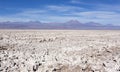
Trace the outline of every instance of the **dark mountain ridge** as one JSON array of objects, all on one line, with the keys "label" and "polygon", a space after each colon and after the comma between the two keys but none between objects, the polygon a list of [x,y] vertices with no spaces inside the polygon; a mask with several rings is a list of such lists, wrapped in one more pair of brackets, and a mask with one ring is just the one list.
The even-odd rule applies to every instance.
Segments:
[{"label": "dark mountain ridge", "polygon": [[22,22],[9,22],[11,21],[4,22],[0,22],[0,29],[79,29],[77,30],[82,29],[83,29],[90,30],[88,29],[93,30],[98,30],[96,29],[100,30],[98,29],[103,30],[120,30],[120,26],[116,26],[111,24],[104,25],[99,23],[91,22],[86,23],[82,23],[76,20],[70,20],[70,21],[62,23],[43,23],[38,21],[34,21]]}]

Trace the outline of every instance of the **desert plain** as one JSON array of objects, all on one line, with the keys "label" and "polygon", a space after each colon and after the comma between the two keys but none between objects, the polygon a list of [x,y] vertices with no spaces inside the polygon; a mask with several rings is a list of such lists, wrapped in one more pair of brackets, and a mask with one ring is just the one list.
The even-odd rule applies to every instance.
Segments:
[{"label": "desert plain", "polygon": [[0,72],[120,72],[120,31],[118,30],[0,30]]}]

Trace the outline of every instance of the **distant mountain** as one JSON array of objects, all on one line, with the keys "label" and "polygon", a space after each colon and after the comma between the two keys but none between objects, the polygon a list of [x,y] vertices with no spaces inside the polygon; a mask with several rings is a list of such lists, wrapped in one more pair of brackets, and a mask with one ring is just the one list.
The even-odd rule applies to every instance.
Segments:
[{"label": "distant mountain", "polygon": [[102,30],[106,30],[104,29],[109,30],[107,29],[112,30],[120,30],[120,26],[115,26],[111,24],[104,25],[99,23],[91,22],[86,23],[82,23],[76,20],[72,20],[62,23],[44,23],[37,21],[22,22],[9,22],[11,21],[4,22],[0,22],[0,29],[79,29],[77,30],[81,29],[85,29],[90,30],[88,29],[93,30],[99,29]]},{"label": "distant mountain", "polygon": [[85,23],[85,25],[90,26],[102,26],[102,24],[93,22],[87,22],[89,23]]}]

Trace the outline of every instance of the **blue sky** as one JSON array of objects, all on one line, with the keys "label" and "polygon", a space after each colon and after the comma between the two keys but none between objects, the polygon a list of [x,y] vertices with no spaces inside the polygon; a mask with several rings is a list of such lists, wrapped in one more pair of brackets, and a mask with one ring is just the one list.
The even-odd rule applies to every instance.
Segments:
[{"label": "blue sky", "polygon": [[120,25],[120,0],[0,0],[0,21],[34,21],[51,22],[64,22],[74,19],[72,20],[76,19],[79,20],[79,21],[84,23],[85,22],[90,22],[92,21],[104,24],[113,24]]}]

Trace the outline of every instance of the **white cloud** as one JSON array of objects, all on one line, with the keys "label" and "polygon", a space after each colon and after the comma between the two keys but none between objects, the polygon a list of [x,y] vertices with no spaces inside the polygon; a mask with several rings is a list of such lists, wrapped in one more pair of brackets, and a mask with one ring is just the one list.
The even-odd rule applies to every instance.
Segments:
[{"label": "white cloud", "polygon": [[27,22],[25,21],[31,21],[32,19],[25,18],[15,17],[10,17],[6,16],[8,17],[5,16],[4,17],[0,17],[0,22],[10,21],[14,22],[19,21]]},{"label": "white cloud", "polygon": [[79,16],[93,18],[91,17],[102,18],[104,19],[105,18],[111,19],[109,18],[120,18],[120,14],[116,12],[102,11],[87,11],[83,12],[77,12],[72,14],[72,15],[76,15]]},{"label": "white cloud", "polygon": [[70,11],[79,10],[83,10],[85,8],[75,6],[71,6],[59,5],[51,5],[47,6],[48,11],[49,10],[52,10],[61,12]]},{"label": "white cloud", "polygon": [[[97,11],[88,11],[90,12],[86,11],[88,12],[82,12],[72,13],[70,14],[74,16],[68,16],[70,15],[65,16],[53,15],[41,14],[43,15],[39,14],[35,14],[33,15],[27,14],[23,14],[23,16],[21,12],[21,15],[18,14],[11,17],[12,16],[8,16],[0,17],[0,21],[6,21],[4,20],[8,21],[6,20],[10,21],[8,20],[15,21],[28,21],[33,20],[31,21],[36,20],[47,22],[63,22],[74,19],[80,20],[79,21],[84,23],[85,22],[93,21],[96,22],[104,24],[112,24],[110,23],[115,24],[116,24],[120,25],[120,20],[119,22],[120,16],[120,14],[119,13],[111,12]],[[26,13],[28,12],[23,12]]]},{"label": "white cloud", "polygon": [[88,5],[96,5],[96,4],[88,2],[84,2],[84,0],[70,0],[70,3],[74,4],[78,4],[81,5],[79,4]]},{"label": "white cloud", "polygon": [[79,0],[71,0],[70,3],[77,4],[85,4],[85,3]]},{"label": "white cloud", "polygon": [[120,17],[120,13],[118,13],[114,11],[104,11],[100,10],[86,11],[85,8],[78,7],[74,6],[70,6],[58,5],[48,5],[50,6],[45,6],[45,8],[41,9],[29,9],[23,10],[23,11],[16,14],[9,15],[3,16],[0,17],[0,21],[28,21],[32,20],[33,22],[33,20],[52,22],[64,22],[72,19],[76,19],[82,22],[87,22],[92,21],[101,23],[106,24],[112,23],[113,24],[119,24],[120,26],[120,20],[119,22]]},{"label": "white cloud", "polygon": [[120,5],[116,4],[117,5],[107,4],[99,4],[94,7],[96,10],[107,11],[120,11],[120,8],[119,10],[120,6]]}]

